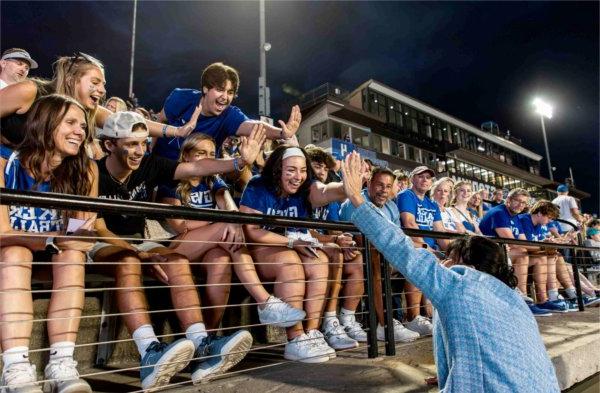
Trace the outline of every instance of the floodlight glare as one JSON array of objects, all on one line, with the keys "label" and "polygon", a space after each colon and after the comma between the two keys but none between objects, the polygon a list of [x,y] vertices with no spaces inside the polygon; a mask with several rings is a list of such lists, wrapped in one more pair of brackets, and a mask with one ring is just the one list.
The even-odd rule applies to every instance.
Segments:
[{"label": "floodlight glare", "polygon": [[536,113],[540,115],[548,118],[552,118],[553,110],[552,106],[541,99],[539,98],[535,98],[533,102],[533,104],[535,108]]}]

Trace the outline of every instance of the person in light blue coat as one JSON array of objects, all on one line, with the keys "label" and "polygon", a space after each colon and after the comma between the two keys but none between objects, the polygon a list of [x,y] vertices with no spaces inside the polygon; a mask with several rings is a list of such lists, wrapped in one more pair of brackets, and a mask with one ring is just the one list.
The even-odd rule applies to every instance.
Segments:
[{"label": "person in light blue coat", "polygon": [[[542,341],[536,322],[527,305],[513,289],[517,285],[512,268],[504,264],[501,248],[491,240],[478,236],[456,240],[449,247],[450,260],[441,265],[432,254],[423,249],[415,249],[411,240],[399,227],[388,220],[379,209],[361,196],[360,156],[353,152],[343,164],[344,188],[349,199],[356,208],[352,215],[352,221],[367,237],[386,259],[429,298],[435,307],[433,341],[440,390],[445,393],[456,392],[560,392],[555,372]],[[506,320],[510,320],[510,329],[505,328]]]}]

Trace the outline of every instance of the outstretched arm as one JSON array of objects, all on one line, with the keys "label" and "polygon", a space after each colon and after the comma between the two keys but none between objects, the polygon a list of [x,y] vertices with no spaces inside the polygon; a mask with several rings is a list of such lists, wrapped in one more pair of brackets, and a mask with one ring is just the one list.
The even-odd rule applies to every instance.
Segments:
[{"label": "outstretched arm", "polygon": [[385,257],[393,267],[403,273],[405,277],[421,290],[432,302],[436,307],[440,304],[446,291],[453,287],[458,275],[450,270],[440,265],[434,255],[423,249],[415,249],[411,239],[396,225],[389,221],[377,207],[371,203],[365,201],[360,192],[362,183],[360,176],[360,156],[353,151],[346,159],[342,167],[345,191],[352,204],[357,207],[352,216],[353,222]]},{"label": "outstretched arm", "polygon": [[281,127],[276,127],[264,122],[261,122],[253,120],[249,120],[242,123],[239,127],[236,133],[239,136],[249,135],[254,125],[258,123],[262,124],[266,131],[266,137],[273,140],[282,139],[290,139],[295,135],[300,125],[302,116],[299,108],[296,104],[292,109],[290,116],[287,122],[280,120],[278,122]]}]

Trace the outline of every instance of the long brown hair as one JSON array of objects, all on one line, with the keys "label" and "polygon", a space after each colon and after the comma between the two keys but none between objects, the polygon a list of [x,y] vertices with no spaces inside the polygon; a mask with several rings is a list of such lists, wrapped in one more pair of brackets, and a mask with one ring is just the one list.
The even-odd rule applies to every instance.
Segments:
[{"label": "long brown hair", "polygon": [[[44,181],[44,177],[42,173],[42,166],[45,159],[54,153],[56,148],[54,140],[54,135],[69,109],[74,106],[86,113],[85,108],[73,98],[56,94],[52,94],[37,99],[28,112],[28,116],[24,128],[24,139],[17,149],[20,162],[31,173],[38,184]],[[76,195],[89,195],[92,186],[91,171],[92,163],[82,145],[77,154],[63,159],[59,166],[53,169],[50,179],[51,192]],[[88,122],[85,129],[86,135],[90,135]]]},{"label": "long brown hair", "polygon": [[[203,133],[194,133],[187,137],[183,143],[180,151],[179,162],[184,162],[184,156],[192,151],[200,141],[209,140],[216,146],[215,140],[211,137]],[[180,197],[181,202],[184,206],[188,206],[191,198],[191,193],[192,185],[190,180],[182,179],[175,190]],[[206,182],[211,190],[214,182],[214,176],[206,176],[199,181]]]},{"label": "long brown hair", "polygon": [[[283,191],[281,185],[281,179],[283,170],[282,167],[283,156],[286,150],[293,146],[285,145],[280,145],[270,154],[261,172],[261,176],[266,186],[269,188],[279,197],[283,196]],[[308,196],[312,182],[315,177],[312,170],[311,161],[308,155],[304,149],[299,147],[303,154],[306,160],[307,173],[307,177],[306,179],[299,188],[296,194],[303,197],[308,201]]]}]

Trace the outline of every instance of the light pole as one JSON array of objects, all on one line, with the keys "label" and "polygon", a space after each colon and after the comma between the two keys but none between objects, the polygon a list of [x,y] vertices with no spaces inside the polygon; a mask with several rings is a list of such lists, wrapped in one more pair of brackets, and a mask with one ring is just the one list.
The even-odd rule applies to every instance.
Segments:
[{"label": "light pole", "polygon": [[258,82],[259,86],[259,90],[258,94],[259,98],[259,115],[263,116],[270,117],[270,91],[266,84],[266,52],[271,49],[271,43],[266,42],[265,15],[265,0],[260,0],[259,4],[260,26],[260,73]]},{"label": "light pole", "polygon": [[535,98],[533,102],[534,107],[536,112],[540,115],[543,137],[545,148],[548,168],[550,181],[554,181],[550,156],[546,134],[545,128],[544,117],[551,119],[553,110],[552,106],[539,98]]},{"label": "light pole", "polygon": [[131,42],[130,62],[129,85],[128,95],[131,99],[133,96],[133,88],[134,66],[135,45],[136,35],[136,27],[137,5],[137,0],[134,0],[133,5],[132,31]]}]

